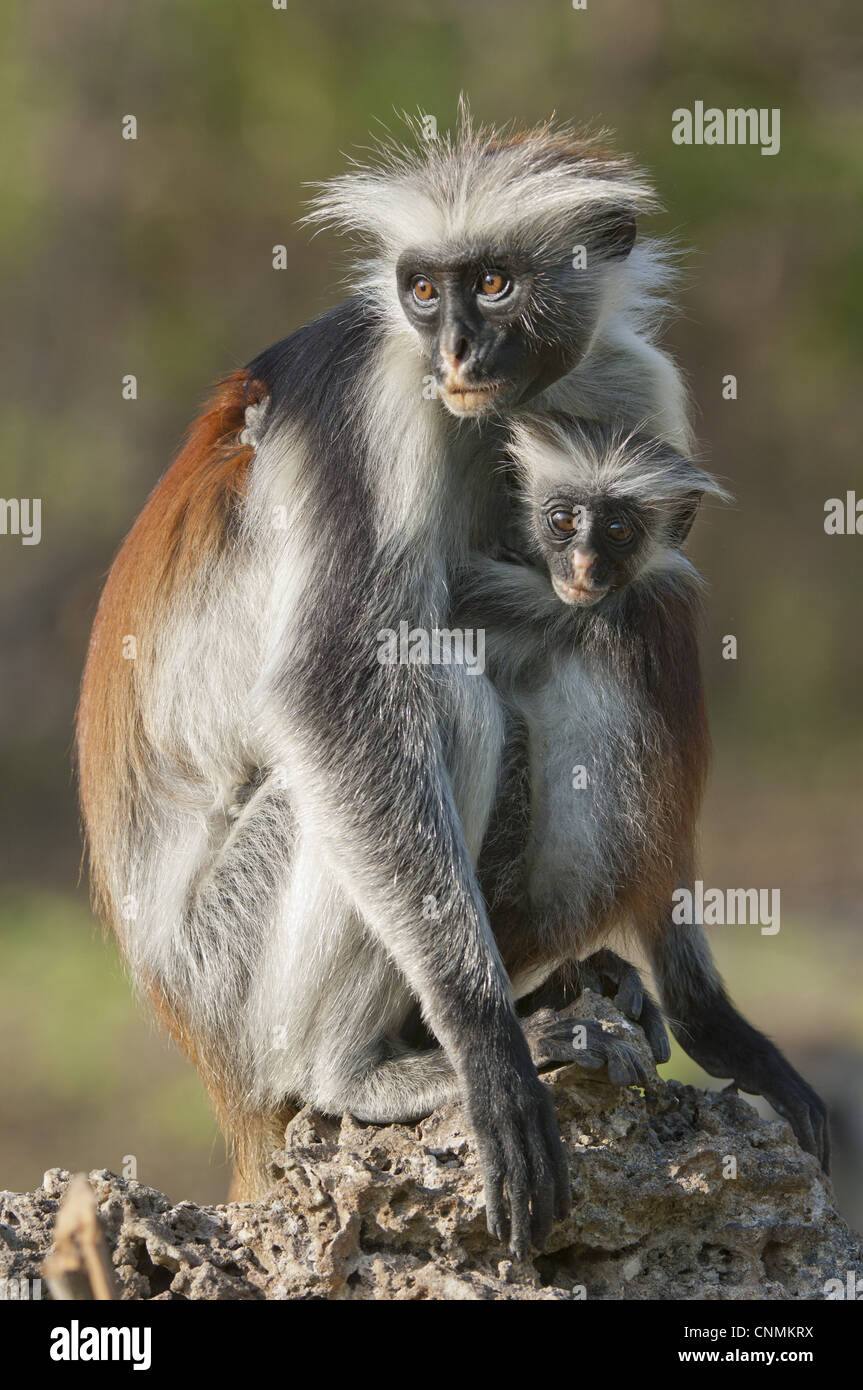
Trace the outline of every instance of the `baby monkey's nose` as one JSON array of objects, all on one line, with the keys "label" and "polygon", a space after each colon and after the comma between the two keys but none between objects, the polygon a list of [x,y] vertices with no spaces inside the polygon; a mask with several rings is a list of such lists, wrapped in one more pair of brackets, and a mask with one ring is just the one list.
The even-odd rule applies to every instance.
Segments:
[{"label": "baby monkey's nose", "polygon": [[571,563],[572,577],[575,584],[581,587],[592,587],[592,571],[596,557],[595,553],[576,548],[571,554]]}]

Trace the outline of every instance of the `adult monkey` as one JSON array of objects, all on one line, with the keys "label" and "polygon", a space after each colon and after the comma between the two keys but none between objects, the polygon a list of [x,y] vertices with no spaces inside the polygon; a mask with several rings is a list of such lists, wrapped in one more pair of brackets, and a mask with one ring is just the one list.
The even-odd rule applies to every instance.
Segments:
[{"label": "adult monkey", "polygon": [[[237,1196],[265,1191],[287,1113],[299,1102],[377,1122],[413,1118],[460,1093],[481,1151],[490,1230],[503,1236],[508,1202],[513,1249],[540,1242],[569,1202],[569,1180],[551,1109],[512,1005],[512,988],[492,935],[474,869],[496,788],[505,716],[491,683],[458,667],[383,666],[377,657],[381,629],[446,625],[449,577],[470,551],[494,553],[503,527],[493,417],[523,405],[636,424],[683,448],[690,441],[684,390],[676,369],[652,340],[668,269],[656,244],[635,242],[635,215],[656,205],[648,180],[626,159],[607,156],[594,141],[548,126],[513,134],[474,128],[462,110],[458,136],[384,154],[378,167],[360,168],[324,187],[312,217],[360,233],[368,250],[351,299],[270,349],[224,382],[143,511],[112,568],[99,609],[84,677],[78,727],[81,789],[95,895],[139,984],[202,1073],[235,1152]],[[399,1032],[416,1001],[441,1048],[411,1051]]]}]

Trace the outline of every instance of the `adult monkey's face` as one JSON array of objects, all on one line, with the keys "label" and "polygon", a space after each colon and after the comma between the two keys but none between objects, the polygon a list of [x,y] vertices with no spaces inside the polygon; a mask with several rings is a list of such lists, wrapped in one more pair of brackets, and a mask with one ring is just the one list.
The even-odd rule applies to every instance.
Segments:
[{"label": "adult monkey's face", "polygon": [[627,256],[635,238],[635,221],[631,215],[615,208],[589,230],[586,266],[574,266],[570,253],[549,254],[548,248],[532,257],[523,250],[491,248],[443,257],[418,250],[407,250],[399,259],[396,272],[399,296],[404,312],[418,334],[431,365],[440,398],[453,414],[470,417],[520,407],[578,365],[589,347],[597,319],[608,263]]}]

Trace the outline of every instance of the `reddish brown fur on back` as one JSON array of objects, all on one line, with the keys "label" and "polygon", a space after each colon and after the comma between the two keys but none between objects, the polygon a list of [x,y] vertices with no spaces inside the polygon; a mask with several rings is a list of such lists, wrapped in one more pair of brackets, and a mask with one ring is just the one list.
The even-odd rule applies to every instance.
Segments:
[{"label": "reddish brown fur on back", "polygon": [[[131,817],[146,781],[148,754],[141,735],[139,691],[148,678],[150,654],[148,638],[163,624],[166,611],[224,545],[244,491],[253,449],[239,443],[247,406],[262,395],[260,388],[241,371],[223,381],[190,431],[181,453],[152,493],[115,560],[104,589],[92,633],[77,716],[77,747],[80,789],[89,853],[94,899],[100,911],[111,920],[117,911],[107,884],[106,865],[118,817]],[[136,659],[124,659],[123,646],[125,637],[134,636],[138,647]]]},{"label": "reddish brown fur on back", "polygon": [[638,880],[626,886],[619,905],[642,924],[659,926],[670,905],[672,893],[694,870],[697,826],[710,763],[711,745],[698,646],[698,604],[696,595],[668,592],[659,601],[649,598],[639,616],[632,619],[634,639],[627,655],[632,663],[631,678],[642,691],[655,717],[658,735],[653,750],[644,752],[654,801],[653,842]]}]

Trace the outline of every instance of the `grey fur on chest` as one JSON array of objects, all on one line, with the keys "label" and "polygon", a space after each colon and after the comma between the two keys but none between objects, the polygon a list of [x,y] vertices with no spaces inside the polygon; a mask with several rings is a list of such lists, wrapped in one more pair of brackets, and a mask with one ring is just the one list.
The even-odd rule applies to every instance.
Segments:
[{"label": "grey fur on chest", "polygon": [[587,910],[587,901],[614,893],[616,873],[639,808],[630,801],[637,766],[631,753],[637,736],[637,716],[631,696],[615,679],[600,674],[576,652],[548,663],[547,678],[540,684],[515,684],[509,695],[527,725],[531,805],[526,888],[531,901],[538,906],[566,900],[574,919]]}]

